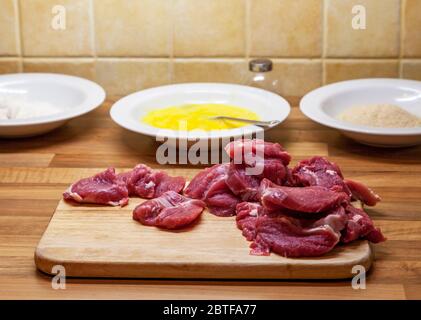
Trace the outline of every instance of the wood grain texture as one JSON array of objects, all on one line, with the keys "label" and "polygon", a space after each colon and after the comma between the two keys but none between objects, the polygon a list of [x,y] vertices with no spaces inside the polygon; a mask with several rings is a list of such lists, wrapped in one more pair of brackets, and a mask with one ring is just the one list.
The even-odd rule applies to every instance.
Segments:
[{"label": "wood grain texture", "polygon": [[50,153],[29,153],[31,154],[25,153],[2,153],[0,156],[0,167],[26,167],[30,166],[37,167],[48,167],[51,161],[55,155]]},{"label": "wood grain texture", "polygon": [[[297,108],[293,107],[290,117],[279,127],[268,133],[267,139],[281,143],[288,147],[293,156],[293,164],[306,157],[318,154],[325,155],[338,163],[346,176],[350,178],[360,177],[369,184],[374,183],[376,191],[382,195],[383,202],[368,211],[377,224],[385,228],[386,235],[392,237],[389,241],[374,246],[376,260],[368,274],[366,290],[353,290],[349,280],[322,281],[245,281],[200,280],[82,279],[67,279],[66,290],[52,290],[50,277],[36,270],[34,262],[34,251],[53,214],[62,193],[70,179],[81,174],[81,170],[102,168],[112,165],[121,168],[128,168],[139,162],[155,167],[155,141],[120,129],[109,119],[108,112],[113,101],[109,100],[97,110],[71,121],[65,126],[47,135],[17,140],[0,140],[0,154],[28,154],[27,158],[17,166],[6,162],[0,168],[0,299],[160,299],[321,299],[421,299],[421,226],[415,222],[421,221],[421,147],[398,149],[377,149],[361,145],[342,136],[337,132],[314,123],[304,117]],[[35,164],[30,155],[49,154],[54,155],[47,168],[44,162]],[[71,176],[55,177],[57,167],[70,169]]]},{"label": "wood grain texture", "polygon": [[[134,207],[145,200],[135,198],[131,198],[128,206],[123,208],[79,205],[75,206],[61,201],[35,252],[35,261],[38,268],[45,273],[52,273],[54,265],[64,265],[67,276],[78,277],[152,278],[251,279],[344,279],[353,277],[352,268],[356,265],[363,265],[368,272],[371,266],[373,256],[371,248],[367,241],[360,241],[347,245],[339,246],[324,256],[315,258],[288,259],[275,254],[268,256],[254,256],[249,254],[249,244],[237,229],[234,217],[216,217],[205,210],[198,222],[184,229],[173,231],[166,231],[158,228],[144,226],[131,218]],[[175,170],[166,170],[171,175],[175,175]]]}]

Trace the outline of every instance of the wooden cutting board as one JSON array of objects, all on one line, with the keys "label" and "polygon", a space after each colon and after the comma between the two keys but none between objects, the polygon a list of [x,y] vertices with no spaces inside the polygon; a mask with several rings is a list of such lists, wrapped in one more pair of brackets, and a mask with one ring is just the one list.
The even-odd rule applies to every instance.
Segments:
[{"label": "wooden cutting board", "polygon": [[367,241],[359,241],[346,245],[341,245],[322,257],[293,259],[283,257],[273,253],[269,256],[249,256],[249,243],[237,228],[234,217],[223,218],[217,217],[205,211],[200,220],[189,228],[178,231],[167,231],[145,226],[132,219],[132,212],[135,206],[144,200],[131,197],[128,207],[121,208],[89,205],[70,205],[61,200],[35,252],[35,263],[39,270],[52,275],[52,270],[55,265],[65,266],[66,276],[77,277],[155,278],[264,279],[336,279],[353,277],[352,268],[356,265],[363,265],[368,272],[373,259],[372,249]]}]

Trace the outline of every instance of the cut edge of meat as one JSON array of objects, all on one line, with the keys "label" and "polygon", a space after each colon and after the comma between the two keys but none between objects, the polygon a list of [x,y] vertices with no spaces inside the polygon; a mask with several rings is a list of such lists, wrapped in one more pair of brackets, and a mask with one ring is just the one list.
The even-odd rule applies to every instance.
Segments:
[{"label": "cut edge of meat", "polygon": [[[90,177],[83,178],[72,184],[63,192],[63,199],[71,203],[81,203],[102,205],[119,206],[123,207],[128,204],[129,200],[127,187],[118,177],[115,172],[115,168],[111,167]],[[103,189],[94,188],[95,185],[100,185]],[[106,201],[107,196],[110,200]],[[86,192],[86,196],[82,194]],[[104,191],[104,186],[106,187]]]},{"label": "cut edge of meat", "polygon": [[323,255],[330,251],[336,246],[340,239],[340,235],[329,225],[324,225],[308,228],[302,228],[294,224],[294,220],[289,219],[285,217],[279,217],[275,218],[263,216],[258,218],[256,229],[256,237],[254,241],[250,246],[252,255],[268,255],[271,251],[286,257],[314,257]]},{"label": "cut edge of meat", "polygon": [[362,209],[356,208],[350,203],[345,209],[348,216],[348,220],[345,228],[342,233],[341,241],[344,243],[349,243],[355,240],[360,239],[366,239],[373,243],[377,243],[382,242],[387,240],[382,233],[380,228],[375,227],[374,223],[366,212]]},{"label": "cut edge of meat", "polygon": [[66,201],[75,203],[76,204],[83,204],[81,203],[88,204],[107,205],[114,206],[118,206],[122,207],[126,206],[129,202],[129,198],[127,197],[122,199],[118,201],[110,201],[106,203],[102,203],[86,202],[84,200],[78,193],[74,192],[71,191],[72,185],[63,193],[63,197]]},{"label": "cut edge of meat", "polygon": [[349,179],[345,179],[344,181],[350,190],[354,198],[361,201],[365,204],[369,206],[374,206],[379,202],[381,201],[381,197],[370,188],[368,187],[364,184],[360,182]]},{"label": "cut edge of meat", "polygon": [[236,205],[236,224],[238,229],[242,231],[242,235],[249,241],[254,241],[256,234],[256,224],[258,216],[261,214],[262,207],[259,203],[247,202],[242,202]]}]

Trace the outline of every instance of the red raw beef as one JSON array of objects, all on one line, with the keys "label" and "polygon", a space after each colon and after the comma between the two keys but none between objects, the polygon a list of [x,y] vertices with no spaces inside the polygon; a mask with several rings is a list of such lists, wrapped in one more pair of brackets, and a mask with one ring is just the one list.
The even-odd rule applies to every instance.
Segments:
[{"label": "red raw beef", "polygon": [[296,219],[292,217],[284,215],[281,211],[273,212],[268,212],[258,203],[243,202],[237,205],[237,227],[241,230],[243,235],[248,241],[252,241],[251,248],[251,254],[258,255],[269,255],[271,250],[272,251],[287,257],[318,256],[330,251],[338,243],[341,236],[340,231],[344,229],[348,218],[343,207],[338,207],[325,213],[321,219]]},{"label": "red raw beef", "polygon": [[192,179],[184,190],[184,194],[192,198],[199,199],[204,199],[207,191],[211,188],[214,183],[220,180],[224,180],[226,176],[228,168],[226,164],[217,164],[213,166],[206,168],[202,170]]},{"label": "red raw beef", "polygon": [[99,204],[117,206],[126,206],[129,200],[127,187],[124,182],[121,181],[115,173],[115,168],[109,168],[103,172],[99,173],[92,177],[82,179],[77,182],[72,184],[63,194],[63,198],[68,201],[73,202]]},{"label": "red raw beef", "polygon": [[[287,166],[290,160],[290,156],[279,144],[266,142],[262,140],[250,140],[246,139],[232,142],[225,147],[226,151],[231,159],[230,169],[226,180],[227,184],[233,193],[238,196],[244,201],[258,201],[258,190],[261,180],[265,178],[275,183],[280,185],[285,182],[287,175]],[[251,168],[256,169],[257,174],[252,174]]]},{"label": "red raw beef", "polygon": [[241,202],[236,207],[236,219],[237,227],[241,230],[244,237],[249,241],[254,241],[256,234],[256,225],[258,217],[263,214],[263,207],[259,203],[245,202]]},{"label": "red raw beef", "polygon": [[182,177],[172,177],[162,171],[154,170],[143,164],[138,164],[133,170],[119,175],[120,179],[126,183],[130,196],[137,196],[143,198],[154,198],[158,197],[167,191],[173,191],[180,193],[183,189],[185,185],[185,179]]},{"label": "red raw beef", "polygon": [[346,208],[346,213],[348,217],[347,223],[341,240],[344,243],[348,243],[357,239],[362,238],[369,240],[370,242],[377,243],[385,241],[386,239],[379,228],[374,227],[373,222],[367,214],[367,213],[360,209],[356,208],[349,204]]},{"label": "red raw beef", "polygon": [[236,206],[239,202],[239,200],[231,191],[226,184],[225,179],[218,181],[214,183],[210,189],[206,192],[206,196],[204,200],[208,206],[209,212],[217,216],[224,217],[235,215],[235,210]]},{"label": "red raw beef", "polygon": [[236,223],[245,238],[250,242],[251,254],[260,255],[269,255],[271,251],[287,257],[307,257],[323,255],[333,249],[338,242],[348,243],[358,239],[366,239],[374,243],[386,241],[380,229],[376,228],[367,213],[352,206],[351,199],[357,199],[373,207],[381,198],[364,184],[351,180],[345,180],[338,166],[322,157],[315,157],[299,162],[292,170],[287,167],[291,159],[289,154],[278,144],[255,140],[244,139],[235,141],[227,145],[226,150],[231,159],[230,163],[214,165],[199,172],[192,180],[181,195],[185,185],[185,179],[181,177],[172,177],[162,171],[154,170],[143,164],[138,165],[130,171],[116,176],[113,167],[90,178],[83,179],[73,184],[63,195],[65,200],[71,201],[124,206],[128,203],[128,196],[138,196],[144,198],[155,198],[138,205],[133,212],[133,218],[145,225],[168,229],[179,229],[191,224],[199,218],[206,205],[211,213],[218,216],[227,216],[236,215]]},{"label": "red raw beef", "polygon": [[352,195],[354,199],[362,201],[365,204],[369,206],[375,206],[381,199],[379,195],[362,183],[348,179],[344,180],[344,181],[347,186],[351,191]]},{"label": "red raw beef", "polygon": [[229,164],[218,164],[208,168],[207,168],[199,172],[191,181],[185,189],[184,194],[189,197],[202,200],[206,203],[211,213],[218,216],[231,216],[235,214],[235,208],[239,201],[227,186],[226,181],[227,173],[229,168]]},{"label": "red raw beef", "polygon": [[134,219],[145,225],[158,227],[168,229],[177,229],[185,227],[195,221],[201,214],[205,207],[205,203],[201,200],[191,199],[172,191],[167,191],[157,198],[149,200],[137,206],[133,212],[133,219]]},{"label": "red raw beef", "polygon": [[231,159],[235,161],[236,165],[241,163],[250,166],[255,166],[255,162],[259,160],[262,156],[266,159],[278,159],[282,161],[285,166],[287,166],[291,159],[290,155],[284,150],[280,144],[276,143],[266,142],[260,139],[239,139],[241,140],[236,140],[228,144],[225,148],[225,150]]},{"label": "red raw beef", "polygon": [[341,192],[336,192],[320,186],[304,187],[293,187],[279,186],[277,187],[267,188],[262,192],[261,201],[264,207],[270,210],[280,210],[284,209],[307,213],[317,213],[326,211],[339,206],[347,199],[347,195]]},{"label": "red raw beef", "polygon": [[316,156],[310,159],[301,161],[292,171],[291,178],[293,186],[323,186],[329,188],[335,188],[346,193],[351,197],[351,196],[356,200],[361,200],[365,205],[373,206],[377,204],[381,199],[376,193],[362,183],[347,179],[345,181],[339,167],[334,163],[330,162],[325,158]]},{"label": "red raw beef", "polygon": [[[137,195],[136,188],[136,184],[139,180],[143,179],[152,172],[152,169],[147,166],[142,164],[137,164],[132,170],[127,172],[121,173],[118,176],[126,185],[128,189],[129,193],[129,195]],[[144,198],[149,198],[153,197],[154,192],[154,188],[149,188],[148,192],[143,191],[148,196]]]},{"label": "red raw beef", "polygon": [[[340,233],[346,226],[346,222],[347,224],[348,217],[345,210],[343,206],[340,206],[325,213],[325,216],[313,222],[312,225],[314,227],[326,225],[330,226],[338,235],[338,236],[342,235]],[[305,220],[300,220],[303,221]]]},{"label": "red raw beef", "polygon": [[293,186],[322,186],[327,188],[340,187],[342,191],[351,196],[350,190],[344,182],[342,173],[339,167],[334,163],[330,162],[324,157],[315,156],[309,159],[300,161],[292,170],[291,175]]},{"label": "red raw beef", "polygon": [[265,157],[264,164],[263,174],[259,177],[261,178],[265,178],[275,183],[276,184],[281,185],[285,184],[286,181],[288,176],[288,169],[280,160],[276,159],[266,159]]},{"label": "red raw beef", "polygon": [[319,256],[331,251],[340,240],[340,231],[345,225],[346,216],[341,212],[334,211],[323,218],[311,224],[305,220],[301,220],[281,215],[278,216],[268,215],[259,216],[256,223],[256,236],[254,241],[251,245],[251,254],[256,255],[269,255],[271,250],[272,251],[286,257],[304,257]]},{"label": "red raw beef", "polygon": [[231,191],[236,195],[240,197],[244,201],[258,201],[258,189],[260,185],[260,178],[254,175],[250,175],[246,174],[246,170],[245,166],[241,165],[235,164],[231,161],[226,179],[226,183]]}]

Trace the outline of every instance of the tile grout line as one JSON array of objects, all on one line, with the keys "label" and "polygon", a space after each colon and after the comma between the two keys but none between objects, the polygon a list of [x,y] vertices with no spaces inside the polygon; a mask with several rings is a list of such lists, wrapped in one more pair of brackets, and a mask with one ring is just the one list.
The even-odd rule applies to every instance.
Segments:
[{"label": "tile grout line", "polygon": [[250,28],[251,28],[250,22],[251,8],[251,0],[245,0],[245,22],[244,20],[245,26],[245,35],[244,33],[245,41],[245,52],[244,56],[245,58],[247,64],[250,58],[251,42],[251,32]]},{"label": "tile grout line", "polygon": [[245,0],[244,5],[245,5],[244,22],[245,23],[244,28],[244,56],[242,64],[244,69],[239,78],[240,83],[244,85],[249,85],[249,65],[251,50],[251,12],[252,0]]},{"label": "tile grout line", "polygon": [[[163,56],[99,56],[95,57],[91,56],[24,56],[25,60],[30,60],[34,61],[39,60],[85,60],[87,61],[96,59],[97,60],[130,60],[153,61],[169,61],[169,57]],[[389,57],[382,58],[370,57],[350,57],[352,58],[342,57],[323,58],[317,57],[291,57],[271,56],[267,56],[267,58],[278,61],[287,62],[318,62],[329,61],[338,62],[342,61],[353,62],[386,62],[399,61],[399,58]],[[225,57],[214,57],[211,56],[207,57],[184,57],[172,58],[176,61],[194,61],[201,62],[199,61],[215,62],[228,61],[233,62],[244,61],[245,56]],[[402,59],[406,61],[420,62],[421,58],[414,57]],[[0,59],[4,59],[19,58],[19,56],[0,56]],[[250,58],[257,58],[259,57],[250,56]]]},{"label": "tile grout line", "polygon": [[327,1],[329,0],[323,0],[322,5],[322,41],[322,55],[321,59],[322,63],[322,85],[326,84],[327,77],[326,72],[326,64],[327,44]]},{"label": "tile grout line", "polygon": [[21,74],[23,71],[23,46],[22,25],[22,18],[20,1],[19,0],[15,0],[14,3],[15,15],[16,23],[15,30],[16,34],[17,50],[18,48],[19,62],[18,70]]},{"label": "tile grout line", "polygon": [[174,11],[175,11],[176,2],[175,1],[171,1],[170,9],[171,11],[171,20],[169,33],[168,38],[169,54],[169,58],[168,79],[171,85],[173,83],[175,78],[174,75],[174,68],[175,70],[174,61],[174,37],[175,31],[174,33],[175,25],[175,15]]},{"label": "tile grout line", "polygon": [[403,63],[404,47],[405,27],[405,18],[406,0],[401,0],[400,3],[400,21],[399,25],[400,29],[399,36],[400,36],[399,41],[399,46],[400,44],[399,51],[399,77],[403,79]]},{"label": "tile grout line", "polygon": [[94,61],[94,57],[90,56],[28,56],[24,57],[25,61],[39,62],[42,61],[56,61],[54,62],[61,61],[66,62],[74,60],[81,61],[89,61],[93,62]]},{"label": "tile grout line", "polygon": [[95,81],[97,80],[97,76],[96,72],[97,68],[96,65],[97,61],[96,42],[95,20],[94,8],[94,4],[93,1],[95,0],[90,0],[89,3],[89,9],[90,31],[90,36],[92,55],[94,67],[94,77]]}]

